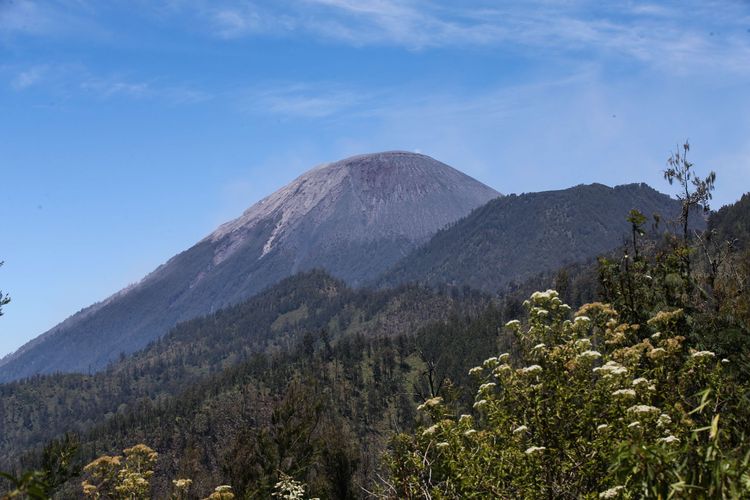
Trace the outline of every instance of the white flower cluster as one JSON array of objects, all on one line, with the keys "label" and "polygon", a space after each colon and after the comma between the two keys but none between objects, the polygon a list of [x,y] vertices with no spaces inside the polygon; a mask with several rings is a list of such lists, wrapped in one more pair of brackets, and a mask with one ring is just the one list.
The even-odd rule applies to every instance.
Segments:
[{"label": "white flower cluster", "polygon": [[525,454],[530,455],[546,450],[546,447],[531,446],[525,450]]},{"label": "white flower cluster", "polygon": [[627,409],[627,413],[632,413],[636,415],[644,415],[648,416],[651,415],[655,415],[661,411],[657,408],[652,406],[646,405],[634,405]]},{"label": "white flower cluster", "polygon": [[592,344],[590,339],[586,338],[582,338],[582,339],[577,340],[575,344],[577,348],[584,349],[590,349]]},{"label": "white flower cluster", "polygon": [[691,353],[691,357],[694,358],[704,359],[707,358],[711,358],[715,357],[715,353],[710,351],[699,351]]},{"label": "white flower cluster", "polygon": [[496,385],[496,384],[492,382],[488,382],[481,385],[480,384],[479,391],[480,392],[484,392],[493,389]]},{"label": "white flower cluster", "polygon": [[634,397],[636,396],[636,392],[634,390],[630,389],[618,389],[612,393],[613,396],[620,397]]},{"label": "white flower cluster", "polygon": [[597,351],[593,350],[587,350],[585,351],[580,353],[577,357],[583,359],[590,359],[592,360],[597,359],[601,357],[601,353]]},{"label": "white flower cluster", "polygon": [[423,436],[429,436],[433,435],[437,432],[438,428],[438,427],[437,423],[425,429],[422,433]]},{"label": "white flower cluster", "polygon": [[469,370],[469,375],[473,376],[481,374],[483,372],[483,368],[481,367],[474,367]]},{"label": "white flower cluster", "polygon": [[498,358],[496,357],[490,357],[485,360],[482,365],[486,368],[490,368],[493,367],[498,364]]},{"label": "white flower cluster", "polygon": [[671,417],[669,415],[665,414],[661,414],[658,419],[657,422],[657,426],[659,427],[663,427],[668,425],[673,422],[672,421]]},{"label": "white flower cluster", "polygon": [[521,369],[522,374],[527,374],[531,375],[542,372],[542,367],[538,365],[531,365],[529,366]]},{"label": "white flower cluster", "polygon": [[616,486],[598,494],[600,499],[612,499],[617,498],[620,494],[624,492],[625,488],[624,486]]},{"label": "white flower cluster", "polygon": [[540,343],[536,345],[531,349],[534,350],[544,349],[547,346],[543,343]]},{"label": "white flower cluster", "polygon": [[538,291],[534,292],[531,296],[532,301],[541,301],[545,299],[552,299],[557,298],[558,292],[554,290],[549,289],[544,292]]},{"label": "white flower cluster", "polygon": [[670,444],[679,443],[680,439],[672,435],[668,435],[668,436],[659,439],[656,441],[662,443],[666,444]]},{"label": "white flower cluster", "polygon": [[443,398],[438,396],[439,397],[434,397],[427,400],[423,403],[418,406],[416,410],[422,411],[430,407],[432,407],[441,404],[443,400]]},{"label": "white flower cluster", "polygon": [[614,376],[627,374],[628,371],[627,368],[618,363],[614,361],[609,361],[600,367],[594,368],[593,372],[602,372],[605,377],[609,377]]},{"label": "white flower cluster", "polygon": [[521,425],[513,430],[512,433],[515,434],[519,434],[528,431],[528,427],[525,425]]}]

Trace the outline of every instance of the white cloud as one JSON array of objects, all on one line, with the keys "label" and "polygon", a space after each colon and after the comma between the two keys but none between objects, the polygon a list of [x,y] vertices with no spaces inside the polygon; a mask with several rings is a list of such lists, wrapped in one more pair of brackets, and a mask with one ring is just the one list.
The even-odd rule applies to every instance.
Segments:
[{"label": "white cloud", "polygon": [[368,104],[372,105],[372,95],[364,92],[360,92],[332,83],[289,83],[250,89],[243,93],[240,99],[243,109],[249,112],[303,118],[323,118],[346,112],[351,112]]},{"label": "white cloud", "polygon": [[16,90],[20,91],[39,83],[46,70],[46,66],[36,66],[21,72],[11,80],[11,87]]}]

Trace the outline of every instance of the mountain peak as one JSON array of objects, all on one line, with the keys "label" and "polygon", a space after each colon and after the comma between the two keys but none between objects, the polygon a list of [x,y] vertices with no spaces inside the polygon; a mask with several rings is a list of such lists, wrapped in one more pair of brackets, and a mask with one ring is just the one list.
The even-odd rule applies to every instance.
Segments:
[{"label": "mountain peak", "polygon": [[0,362],[0,381],[46,372],[100,369],[122,352],[129,353],[160,337],[178,322],[208,313],[243,300],[293,274],[310,269],[323,269],[352,286],[372,280],[439,230],[499,195],[496,191],[447,165],[422,154],[399,151],[391,151],[355,156],[315,167],[252,206],[236,219],[225,224],[191,248],[175,256],[135,285],[73,316]]},{"label": "mountain peak", "polygon": [[337,239],[356,242],[372,241],[384,237],[423,241],[440,228],[456,219],[456,214],[463,214],[501,194],[457,170],[426,155],[403,151],[389,151],[354,156],[330,163],[320,165],[306,172],[284,187],[253,205],[238,218],[221,226],[208,237],[213,242],[223,241],[222,247],[215,257],[215,263],[220,263],[240,247],[248,236],[246,228],[256,226],[261,220],[275,220],[274,229],[264,245],[261,257],[267,255],[281,242],[291,235],[299,240],[299,225],[312,223],[317,226],[328,222],[334,225]]}]

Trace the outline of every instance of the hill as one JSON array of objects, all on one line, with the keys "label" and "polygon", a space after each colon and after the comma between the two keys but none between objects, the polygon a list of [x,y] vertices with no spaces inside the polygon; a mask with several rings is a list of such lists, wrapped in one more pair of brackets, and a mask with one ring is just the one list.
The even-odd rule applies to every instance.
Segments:
[{"label": "hill", "polygon": [[[492,292],[502,290],[513,282],[520,282],[540,272],[555,270],[564,265],[586,260],[611,250],[626,241],[631,229],[627,219],[630,209],[638,209],[650,219],[653,214],[660,214],[660,230],[666,229],[669,221],[679,214],[679,202],[643,184],[631,184],[612,188],[599,184],[590,184],[562,190],[506,196],[492,200],[469,215],[437,233],[431,240],[400,261],[377,281],[380,285],[391,286],[407,282],[419,282],[433,286],[441,284],[461,285]],[[703,222],[698,220],[695,227],[702,227]]]}]

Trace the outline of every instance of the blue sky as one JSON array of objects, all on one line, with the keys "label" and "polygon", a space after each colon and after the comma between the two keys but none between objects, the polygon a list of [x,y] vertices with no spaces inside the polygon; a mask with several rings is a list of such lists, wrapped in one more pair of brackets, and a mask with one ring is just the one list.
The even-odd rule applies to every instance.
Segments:
[{"label": "blue sky", "polygon": [[643,181],[670,193],[660,173],[676,143],[690,138],[697,169],[718,171],[715,207],[735,200],[750,187],[750,8],[747,1],[606,2],[581,0],[473,1],[384,0],[214,1],[0,0],[0,198],[3,224],[0,233],[0,287],[14,298],[0,321],[0,356],[14,349],[76,311],[137,280],[171,256],[195,243],[218,225],[314,165],[358,153],[397,149],[421,151],[460,169],[504,193],[537,191],[593,182],[613,184]]}]

